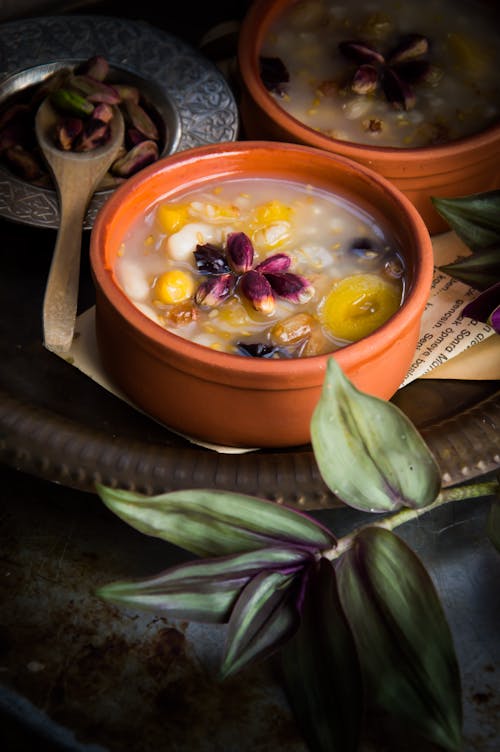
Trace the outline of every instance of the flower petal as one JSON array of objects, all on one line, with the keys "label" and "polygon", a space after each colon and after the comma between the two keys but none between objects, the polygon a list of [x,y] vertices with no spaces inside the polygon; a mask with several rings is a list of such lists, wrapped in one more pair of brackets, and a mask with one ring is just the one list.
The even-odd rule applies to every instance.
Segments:
[{"label": "flower petal", "polygon": [[364,95],[372,93],[377,89],[378,81],[378,71],[372,64],[363,64],[356,70],[351,83],[351,88],[353,92],[360,95]]},{"label": "flower petal", "polygon": [[250,270],[241,277],[240,284],[241,291],[250,302],[255,310],[259,311],[265,314],[271,314],[275,308],[275,297],[270,283],[264,275],[254,270]]},{"label": "flower petal", "polygon": [[263,343],[237,342],[236,345],[239,352],[244,355],[252,357],[269,358],[273,357],[277,353],[285,354],[280,346]]},{"label": "flower petal", "polygon": [[272,289],[278,296],[295,303],[304,303],[310,300],[316,290],[305,277],[295,274],[287,272],[281,273],[266,273],[265,276],[270,284]]},{"label": "flower petal", "polygon": [[286,253],[279,253],[268,257],[255,266],[255,270],[264,274],[269,273],[282,272],[287,270],[291,264],[291,259]]},{"label": "flower petal", "polygon": [[254,251],[252,243],[249,237],[243,232],[232,232],[228,234],[226,242],[226,250],[229,262],[231,267],[236,274],[242,274],[251,269],[253,263]]},{"label": "flower petal", "polygon": [[385,66],[381,76],[381,83],[385,96],[388,101],[395,109],[408,110],[412,109],[416,103],[416,97],[411,85],[400,77],[395,70]]},{"label": "flower petal", "polygon": [[339,43],[338,48],[341,53],[348,59],[360,64],[367,63],[372,63],[380,65],[384,63],[384,56],[367,43],[361,40],[346,40]]},{"label": "flower petal", "polygon": [[202,245],[198,244],[194,253],[197,270],[204,275],[217,275],[230,272],[231,270],[226,258],[221,248],[209,243]]},{"label": "flower petal", "polygon": [[391,63],[407,61],[426,54],[429,50],[429,39],[422,34],[414,33],[404,35],[388,56],[388,62]]},{"label": "flower petal", "polygon": [[265,88],[269,91],[275,92],[279,95],[283,95],[286,89],[286,85],[289,81],[289,73],[282,59],[278,57],[269,57],[261,56],[259,59],[260,76]]},{"label": "flower petal", "polygon": [[198,287],[195,294],[194,299],[197,305],[205,307],[215,307],[219,305],[231,295],[235,288],[236,280],[232,272],[215,276],[208,279],[201,283]]}]

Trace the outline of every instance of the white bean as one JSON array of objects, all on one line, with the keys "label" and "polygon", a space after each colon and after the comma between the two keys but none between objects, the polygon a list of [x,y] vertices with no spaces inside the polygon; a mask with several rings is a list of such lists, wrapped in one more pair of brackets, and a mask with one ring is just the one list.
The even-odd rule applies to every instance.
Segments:
[{"label": "white bean", "polygon": [[196,245],[211,242],[215,239],[215,228],[209,224],[201,223],[191,223],[186,225],[180,230],[167,238],[165,247],[168,256],[176,261],[189,260],[190,255],[195,251]]},{"label": "white bean", "polygon": [[359,98],[351,100],[342,106],[345,117],[350,120],[354,120],[364,115],[368,112],[372,105],[370,99],[366,97],[365,98],[359,97]]},{"label": "white bean", "polygon": [[150,286],[142,268],[139,264],[133,263],[127,260],[123,260],[121,265],[120,274],[120,282],[126,293],[129,297],[135,301],[144,301],[148,298],[150,291]]}]

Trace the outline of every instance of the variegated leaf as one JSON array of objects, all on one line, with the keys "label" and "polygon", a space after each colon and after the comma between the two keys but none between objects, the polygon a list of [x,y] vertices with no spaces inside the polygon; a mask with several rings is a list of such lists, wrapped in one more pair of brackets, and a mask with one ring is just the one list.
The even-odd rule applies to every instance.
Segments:
[{"label": "variegated leaf", "polygon": [[497,497],[492,501],[488,516],[487,525],[487,533],[489,538],[496,549],[500,552],[500,497]]},{"label": "variegated leaf", "polygon": [[432,197],[431,199],[436,209],[456,233],[471,250],[477,250],[487,248],[500,240],[500,189],[460,197],[442,198]]},{"label": "variegated leaf", "polygon": [[359,662],[353,636],[340,603],[334,567],[323,557],[315,570],[311,569],[301,610],[301,622],[296,634],[282,647],[282,661],[285,690],[297,722],[310,749],[319,752],[354,752],[358,749],[363,713],[363,692]]},{"label": "variegated leaf", "polygon": [[200,559],[173,567],[156,576],[141,580],[133,580],[111,583],[99,589],[97,594],[104,599],[164,614],[172,618],[201,622],[222,623],[227,621],[238,596],[249,581],[264,569],[290,574],[301,569],[311,558],[311,554],[302,549],[294,548],[276,547],[211,559]]},{"label": "variegated leaf", "polygon": [[418,508],[432,503],[438,495],[441,485],[440,470],[433,456],[421,436],[406,415],[394,404],[359,391],[343,373],[333,356],[329,360],[321,396],[313,414],[311,425],[312,445],[321,475],[330,489],[349,506],[366,511],[379,512],[395,510],[403,506]]},{"label": "variegated leaf", "polygon": [[462,720],[460,675],[451,633],[437,593],[430,577],[415,553],[394,533],[371,525],[356,536],[353,546],[340,559],[337,568],[340,599],[354,635],[370,700],[375,704],[444,749],[455,752],[462,748],[461,724]]},{"label": "variegated leaf", "polygon": [[269,571],[263,571],[252,579],[242,591],[234,607],[230,618],[221,672],[223,678],[235,673],[250,663],[267,657],[278,649],[288,639],[292,636],[299,624],[299,617],[297,603],[297,594],[301,578],[300,574],[291,574]]},{"label": "variegated leaf", "polygon": [[215,556],[242,552],[277,545],[291,545],[302,546],[312,550],[322,550],[336,545],[335,536],[324,526],[302,513],[282,505],[250,496],[222,490],[196,489],[176,491],[154,496],[147,496],[135,492],[110,488],[98,484],[97,491],[104,503],[118,516],[140,532],[169,541],[199,556]]}]

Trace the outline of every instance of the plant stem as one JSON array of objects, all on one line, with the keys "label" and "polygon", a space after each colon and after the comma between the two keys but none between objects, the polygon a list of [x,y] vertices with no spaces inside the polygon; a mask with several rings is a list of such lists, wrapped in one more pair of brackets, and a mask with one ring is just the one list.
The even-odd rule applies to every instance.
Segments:
[{"label": "plant stem", "polygon": [[405,508],[390,516],[379,519],[356,528],[347,535],[339,539],[335,547],[321,554],[330,560],[338,558],[353,545],[354,539],[359,532],[369,527],[378,527],[389,530],[393,530],[401,525],[450,502],[464,500],[493,495],[500,491],[500,483],[496,481],[489,481],[480,483],[443,489],[432,503],[422,508]]}]

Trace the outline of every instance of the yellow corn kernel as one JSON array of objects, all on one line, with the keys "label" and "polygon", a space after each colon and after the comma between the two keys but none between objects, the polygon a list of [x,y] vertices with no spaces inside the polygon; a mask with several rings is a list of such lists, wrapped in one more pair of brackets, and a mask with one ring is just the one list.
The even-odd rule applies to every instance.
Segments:
[{"label": "yellow corn kernel", "polygon": [[188,206],[179,204],[162,204],[158,207],[157,214],[157,218],[163,232],[170,234],[178,231],[186,224],[189,219]]},{"label": "yellow corn kernel", "polygon": [[155,284],[155,293],[156,297],[161,303],[168,304],[180,303],[190,298],[194,292],[194,281],[191,275],[187,272],[178,269],[174,269],[163,273],[158,278]]},{"label": "yellow corn kernel", "polygon": [[396,285],[382,279],[374,274],[355,274],[337,281],[326,298],[321,316],[323,323],[336,338],[349,341],[357,341],[373,332],[398,310],[401,300],[400,291]]},{"label": "yellow corn kernel", "polygon": [[265,225],[280,221],[289,222],[292,211],[291,207],[290,207],[278,200],[273,200],[255,208],[253,218],[254,222],[259,225]]},{"label": "yellow corn kernel", "polygon": [[222,205],[214,204],[209,206],[210,210],[206,213],[212,218],[238,218],[241,213],[240,209],[237,205],[231,204]]}]

